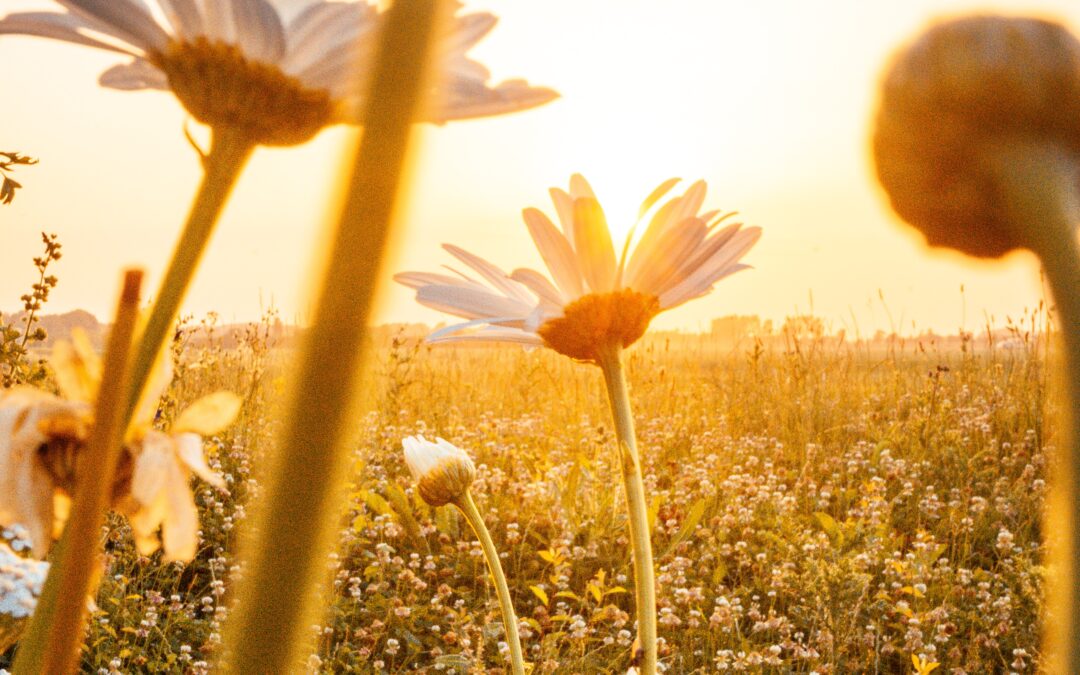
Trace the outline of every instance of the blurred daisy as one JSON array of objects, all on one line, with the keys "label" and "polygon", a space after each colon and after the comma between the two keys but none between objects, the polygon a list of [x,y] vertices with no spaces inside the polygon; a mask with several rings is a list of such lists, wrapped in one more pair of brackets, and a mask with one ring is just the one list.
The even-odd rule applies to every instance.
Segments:
[{"label": "blurred daisy", "polygon": [[[656,209],[646,229],[633,247],[633,228],[621,248],[621,256],[615,249],[603,211],[587,181],[580,175],[572,176],[569,193],[554,187],[551,192],[561,229],[536,208],[524,209],[523,217],[551,277],[531,269],[519,269],[509,274],[491,263],[457,247],[446,244],[445,249],[474,271],[479,280],[462,274],[400,273],[394,279],[417,290],[417,300],[425,305],[469,320],[432,333],[430,341],[495,340],[547,346],[576,359],[597,362],[598,350],[627,347],[643,335],[654,315],[709,293],[717,281],[748,267],[739,262],[760,237],[760,227],[743,228],[740,223],[722,226],[734,213],[700,212],[707,188],[702,180]],[[678,181],[674,178],[658,186],[641,206],[639,222]]]},{"label": "blurred daisy", "polygon": [[[326,125],[357,122],[383,13],[374,4],[317,0],[286,23],[268,0],[56,0],[66,12],[16,12],[0,20],[0,32],[46,37],[129,55],[133,60],[108,69],[99,77],[102,86],[125,90],[154,89],[171,90],[194,118],[212,127],[234,129],[256,144],[289,145],[305,142]],[[502,114],[542,105],[558,96],[549,89],[531,87],[521,79],[490,86],[488,69],[465,55],[496,24],[496,16],[486,13],[456,16],[444,30],[438,47],[440,80],[428,117],[435,122]]]},{"label": "blurred daisy", "polygon": [[[80,467],[80,453],[88,437],[92,407],[100,387],[101,362],[84,332],[75,330],[71,342],[57,341],[50,360],[63,399],[31,388],[15,388],[0,398],[0,524],[21,524],[29,530],[36,555],[42,556],[63,525]],[[129,518],[140,553],[149,554],[159,548],[159,527],[166,560],[190,560],[197,549],[198,521],[189,482],[193,473],[216,487],[225,487],[221,477],[209,468],[203,456],[202,436],[217,433],[231,422],[240,409],[240,398],[228,392],[218,392],[198,400],[177,416],[168,433],[152,428],[159,400],[172,378],[166,359],[156,369],[125,437],[125,449],[112,487],[111,504]]]},{"label": "blurred daisy", "polygon": [[0,525],[24,527],[36,557],[44,557],[53,539],[56,515],[63,517],[67,498],[74,489],[77,452],[86,441],[89,429],[90,407],[83,404],[64,400],[46,392],[29,387],[15,387],[0,395]]},{"label": "blurred daisy", "polygon": [[426,502],[433,506],[441,506],[462,499],[475,478],[476,470],[473,462],[466,452],[441,438],[437,438],[435,442],[429,441],[420,435],[413,437],[407,437],[402,441],[406,463],[413,477],[417,482],[419,493]]}]

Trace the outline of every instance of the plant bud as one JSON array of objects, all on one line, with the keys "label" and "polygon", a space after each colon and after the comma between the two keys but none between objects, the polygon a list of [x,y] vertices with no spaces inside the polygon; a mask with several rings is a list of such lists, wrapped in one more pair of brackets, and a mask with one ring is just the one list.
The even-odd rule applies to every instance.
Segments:
[{"label": "plant bud", "polygon": [[417,484],[420,495],[430,506],[441,506],[455,501],[464,496],[475,477],[476,469],[471,459],[464,451],[441,438],[437,438],[435,442],[428,441],[422,436],[404,438],[402,442],[406,463]]}]

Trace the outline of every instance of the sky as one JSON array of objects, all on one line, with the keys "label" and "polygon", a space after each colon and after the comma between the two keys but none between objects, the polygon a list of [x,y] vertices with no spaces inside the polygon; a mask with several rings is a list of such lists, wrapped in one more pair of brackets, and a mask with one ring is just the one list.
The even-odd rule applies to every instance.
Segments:
[{"label": "sky", "polygon": [[[721,281],[713,294],[657,317],[654,328],[706,331],[712,317],[751,313],[779,322],[789,315],[812,312],[847,333],[979,330],[988,319],[1001,326],[1044,298],[1034,257],[1021,252],[991,264],[929,249],[892,215],[874,178],[868,145],[879,77],[891,54],[932,20],[976,11],[1047,16],[1080,27],[1080,5],[1073,0],[998,3],[928,0],[898,2],[765,0],[753,3],[712,0],[548,0],[467,2],[466,11],[492,11],[501,22],[471,53],[501,79],[520,78],[559,90],[562,98],[542,108],[513,115],[420,128],[412,179],[382,280],[377,321],[437,323],[448,318],[414,303],[412,292],[389,281],[398,270],[434,270],[452,260],[439,244],[456,243],[509,270],[523,265],[543,269],[519,214],[529,205],[554,214],[547,191],[579,171],[591,181],[615,231],[626,231],[641,200],[660,182],[673,176],[710,185],[704,207],[738,211],[745,223],[762,226],[765,235],[745,259],[754,268]],[[125,57],[39,38],[0,36],[0,148],[37,156],[41,161],[12,175],[25,185],[11,206],[0,206],[0,310],[14,311],[34,278],[41,230],[58,233],[65,249],[48,312],[85,308],[108,320],[124,266],[147,270],[149,290],[156,288],[201,175],[196,155],[183,136],[186,115],[169,93],[107,91],[96,84],[99,73]],[[343,152],[352,132],[338,126],[299,148],[258,149],[228,206],[184,305],[196,317],[215,310],[224,321],[248,321],[274,306],[286,321],[305,321],[327,221],[333,216]],[[3,11],[56,8],[49,0],[4,0]],[[304,2],[280,0],[279,7],[290,13]]]}]

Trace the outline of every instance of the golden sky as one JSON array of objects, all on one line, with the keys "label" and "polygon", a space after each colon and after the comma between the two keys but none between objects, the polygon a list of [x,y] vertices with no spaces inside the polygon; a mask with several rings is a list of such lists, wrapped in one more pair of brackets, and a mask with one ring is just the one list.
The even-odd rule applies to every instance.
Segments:
[{"label": "golden sky", "polygon": [[[591,181],[615,229],[625,228],[645,194],[665,178],[706,179],[710,188],[704,207],[739,211],[747,223],[764,227],[764,237],[744,260],[755,267],[721,282],[712,295],[660,316],[653,326],[702,330],[715,315],[755,313],[773,319],[812,309],[832,325],[852,332],[981,329],[987,317],[1017,316],[1042,298],[1034,259],[1021,253],[993,265],[929,251],[890,214],[872,177],[867,144],[878,76],[893,50],[933,18],[981,10],[1040,14],[1080,27],[1080,5],[1073,0],[988,4],[958,1],[768,0],[752,3],[712,0],[492,0],[467,4],[500,15],[500,25],[471,53],[501,79],[520,77],[560,90],[563,98],[543,108],[506,117],[423,127],[412,189],[385,276],[407,269],[433,270],[451,259],[438,244],[454,242],[506,268],[542,265],[519,215],[529,205],[553,213],[546,191],[580,171]],[[168,93],[107,91],[96,84],[99,73],[124,57],[38,38],[0,36],[0,148],[38,156],[42,162],[14,174],[25,186],[11,206],[0,207],[0,309],[13,310],[32,280],[41,229],[59,233],[65,249],[49,311],[86,308],[105,320],[112,308],[122,266],[145,267],[155,289],[200,177],[197,158],[183,137],[184,113]],[[272,303],[288,320],[305,318],[316,246],[328,218],[347,131],[333,128],[302,148],[258,150],[230,203],[185,304],[196,315],[215,309],[226,321],[251,319]],[[417,306],[409,290],[385,284],[379,320],[438,322],[446,317]],[[2,11],[50,8],[48,0],[4,0]]]}]

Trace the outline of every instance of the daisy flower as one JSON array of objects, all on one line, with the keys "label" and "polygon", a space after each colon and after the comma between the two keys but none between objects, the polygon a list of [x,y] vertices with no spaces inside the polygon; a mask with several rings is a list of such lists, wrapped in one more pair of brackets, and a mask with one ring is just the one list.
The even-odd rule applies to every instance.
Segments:
[{"label": "daisy flower", "polygon": [[[709,293],[717,281],[748,267],[739,262],[760,237],[760,228],[725,223],[734,213],[701,212],[707,186],[702,180],[656,209],[642,236],[633,247],[633,228],[618,252],[614,246],[604,213],[587,181],[578,174],[571,178],[569,192],[553,187],[551,194],[561,228],[537,208],[525,209],[522,216],[551,277],[531,269],[518,269],[509,274],[495,265],[456,246],[448,245],[444,248],[478,276],[407,272],[396,275],[395,280],[416,290],[419,303],[468,320],[432,333],[429,341],[492,340],[546,346],[575,359],[597,363],[601,349],[628,347],[643,335],[654,315]],[[675,178],[660,185],[642,204],[639,220],[678,182]]]},{"label": "daisy flower", "polygon": [[[100,77],[101,86],[124,90],[158,89],[172,91],[195,119],[216,129],[226,128],[238,132],[254,144],[291,145],[305,142],[328,124],[356,123],[372,63],[378,31],[384,13],[368,2],[313,2],[287,23],[268,0],[56,0],[65,12],[13,12],[0,21],[0,33],[34,35],[79,44],[130,56],[132,60],[109,68]],[[492,86],[488,69],[465,54],[496,25],[496,17],[486,12],[456,16],[443,31],[438,47],[440,77],[427,121],[437,122],[502,114],[538,106],[558,96],[552,91],[515,79]]]},{"label": "daisy flower", "polygon": [[[81,466],[80,453],[88,438],[92,409],[101,381],[101,362],[84,332],[75,330],[71,342],[57,341],[50,362],[64,399],[32,388],[15,388],[0,397],[0,523],[27,527],[36,555],[43,556],[64,523]],[[168,433],[152,428],[159,400],[172,378],[167,360],[163,360],[141,400],[125,438],[125,447],[112,488],[111,505],[129,518],[139,551],[147,556],[163,544],[165,560],[190,560],[196,553],[198,522],[189,480],[193,474],[218,488],[225,487],[222,478],[208,467],[203,455],[202,437],[219,432],[233,420],[240,408],[240,399],[230,392],[219,392],[199,399],[177,416]]]},{"label": "daisy flower", "polygon": [[466,452],[443,439],[438,437],[433,443],[421,435],[414,437],[406,437],[402,442],[406,464],[417,483],[421,497],[431,506],[441,506],[461,498],[475,479],[476,471],[474,464]]}]

